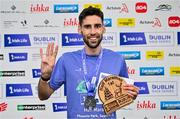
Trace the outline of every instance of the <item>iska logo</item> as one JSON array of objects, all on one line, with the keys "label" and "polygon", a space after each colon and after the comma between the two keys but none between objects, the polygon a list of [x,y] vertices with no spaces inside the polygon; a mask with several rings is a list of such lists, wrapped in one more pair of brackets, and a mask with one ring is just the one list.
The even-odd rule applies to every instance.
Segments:
[{"label": "iska logo", "polygon": [[179,118],[175,115],[167,115],[169,116],[164,116],[164,118],[162,119],[180,119],[180,118]]},{"label": "iska logo", "polygon": [[134,68],[132,68],[128,66],[127,68],[128,70],[128,74],[132,74],[131,75],[136,73]]},{"label": "iska logo", "polygon": [[45,6],[42,4],[37,4],[35,5],[31,4],[30,10],[33,14],[33,12],[39,13],[48,12],[50,8],[48,7],[50,6]]},{"label": "iska logo", "polygon": [[149,99],[148,101],[144,101],[142,102],[138,101],[137,104],[137,110],[142,109],[155,109],[156,107],[156,103],[152,103]]},{"label": "iska logo", "polygon": [[9,53],[9,61],[12,62],[22,61],[26,61],[27,59],[27,53]]},{"label": "iska logo", "polygon": [[136,4],[135,8],[137,13],[146,13],[147,11],[147,3],[143,2],[140,2],[136,3]]},{"label": "iska logo", "polygon": [[77,19],[78,18],[68,18],[70,19],[66,18],[64,20],[64,24],[65,28],[67,26],[78,26],[79,22]]},{"label": "iska logo", "polygon": [[6,111],[7,107],[7,103],[3,102],[4,103],[0,103],[0,112]]},{"label": "iska logo", "polygon": [[168,18],[168,25],[171,27],[179,27],[180,25],[180,17],[176,16],[172,16]]},{"label": "iska logo", "polygon": [[30,46],[31,45],[30,42],[29,34],[5,34],[4,37],[5,43],[4,41],[4,46],[6,47],[10,47],[25,46]]}]

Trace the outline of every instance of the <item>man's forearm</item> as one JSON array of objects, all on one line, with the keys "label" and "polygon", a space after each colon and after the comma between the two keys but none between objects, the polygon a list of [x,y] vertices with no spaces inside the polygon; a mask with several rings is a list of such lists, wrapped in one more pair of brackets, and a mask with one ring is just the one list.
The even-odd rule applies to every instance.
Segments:
[{"label": "man's forearm", "polygon": [[38,85],[38,96],[40,100],[45,100],[49,98],[54,91],[52,88],[51,89],[47,81],[42,81],[44,80],[40,79]]}]

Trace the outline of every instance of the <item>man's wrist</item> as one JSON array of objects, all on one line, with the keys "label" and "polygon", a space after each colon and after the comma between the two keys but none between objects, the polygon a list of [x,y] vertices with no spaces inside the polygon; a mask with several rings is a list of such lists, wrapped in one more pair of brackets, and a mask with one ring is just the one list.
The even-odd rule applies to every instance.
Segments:
[{"label": "man's wrist", "polygon": [[50,78],[45,78],[41,76],[41,78],[42,80],[47,82]]}]

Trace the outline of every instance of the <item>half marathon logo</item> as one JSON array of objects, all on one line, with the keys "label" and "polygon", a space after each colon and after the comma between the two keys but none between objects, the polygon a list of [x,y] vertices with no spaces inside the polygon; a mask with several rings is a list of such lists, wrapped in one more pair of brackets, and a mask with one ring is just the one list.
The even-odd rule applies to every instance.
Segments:
[{"label": "half marathon logo", "polygon": [[29,110],[45,110],[45,105],[43,104],[39,105],[17,105],[17,109],[18,111]]},{"label": "half marathon logo", "polygon": [[25,71],[0,71],[0,77],[8,77],[21,76],[25,76]]}]

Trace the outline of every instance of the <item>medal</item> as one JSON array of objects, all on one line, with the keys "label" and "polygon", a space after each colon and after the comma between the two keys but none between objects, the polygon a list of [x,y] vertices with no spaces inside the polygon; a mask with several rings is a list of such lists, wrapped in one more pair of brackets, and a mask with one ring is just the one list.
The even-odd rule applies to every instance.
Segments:
[{"label": "medal", "polygon": [[90,108],[94,109],[96,106],[96,101],[95,96],[86,96],[84,104],[85,108],[90,109],[88,108],[92,109]]},{"label": "medal", "polygon": [[101,49],[101,51],[96,62],[95,70],[91,73],[90,74],[90,78],[88,75],[86,63],[86,58],[85,49],[83,49],[82,54],[82,66],[83,70],[84,78],[86,85],[87,93],[88,91],[86,98],[85,97],[84,107],[87,109],[94,109],[96,106],[96,101],[95,96],[97,83],[99,79],[97,78],[99,73],[101,61],[102,61],[103,49]]},{"label": "medal", "polygon": [[133,99],[128,95],[126,91],[124,91],[122,87],[123,87],[123,84],[126,84],[126,81],[121,77],[113,75],[112,75],[105,77],[100,83],[98,89],[98,94],[100,99],[103,104],[103,107],[106,114],[109,114],[119,109],[132,103],[133,101]]}]

